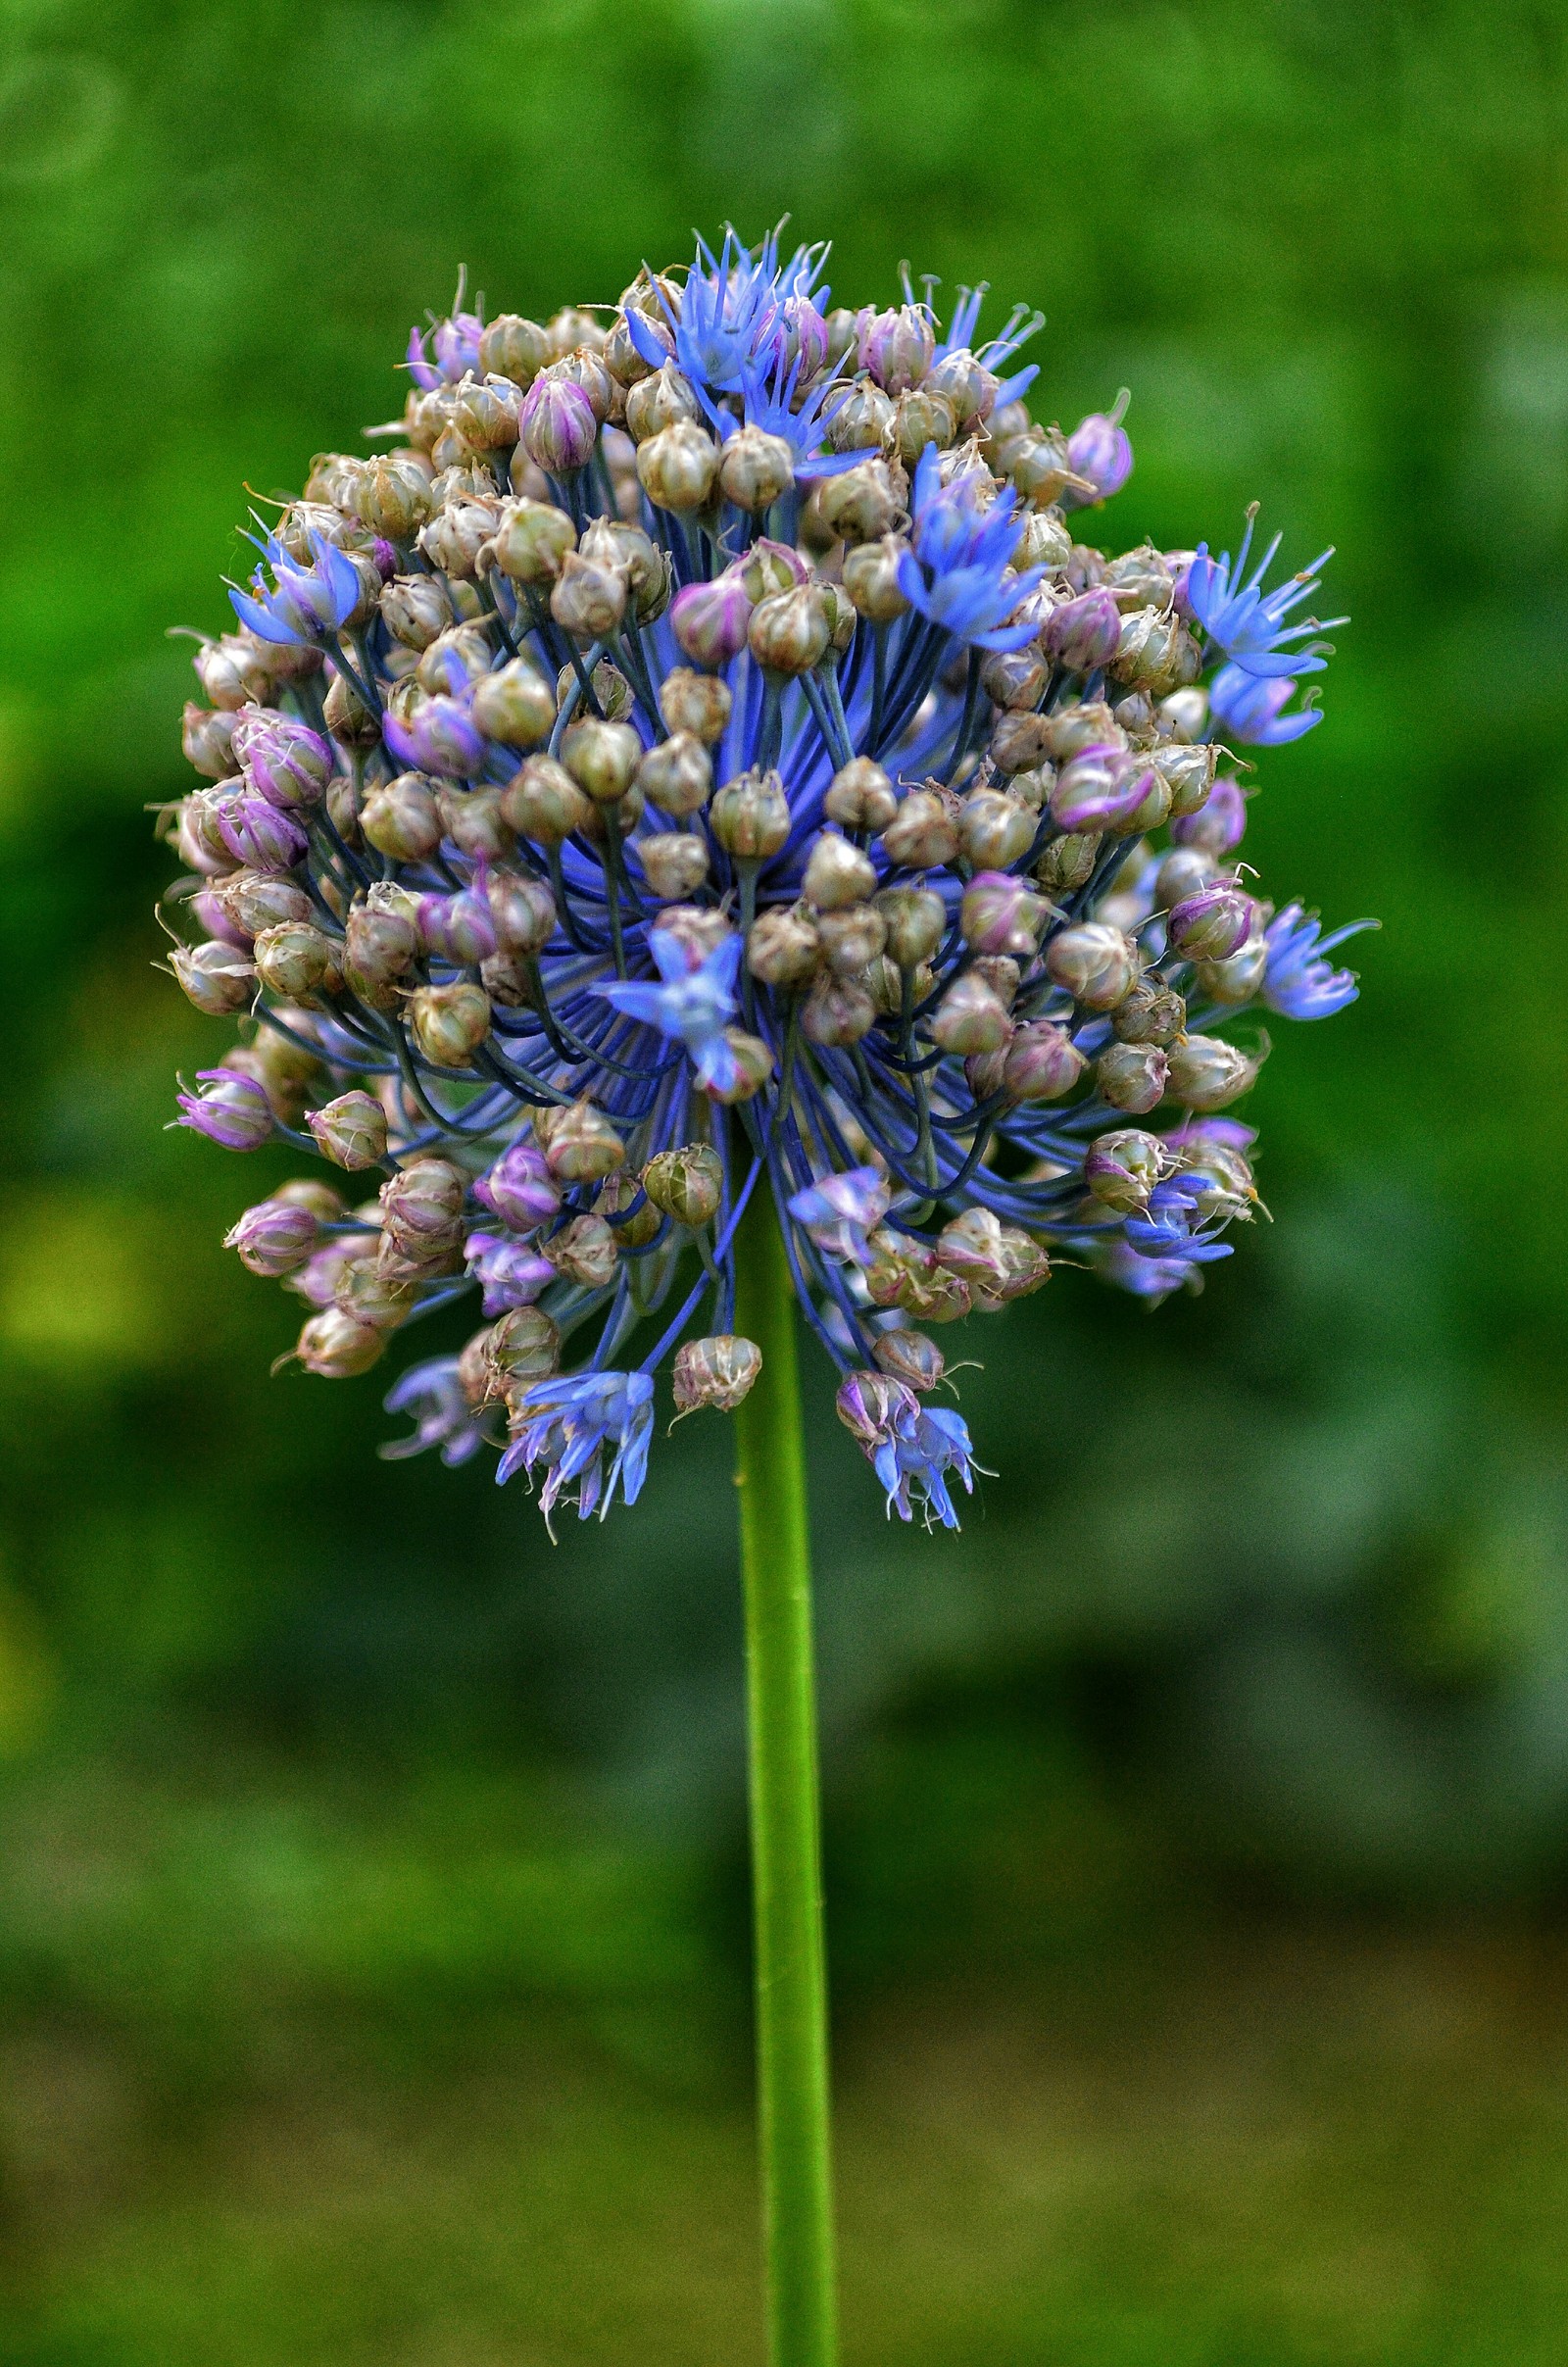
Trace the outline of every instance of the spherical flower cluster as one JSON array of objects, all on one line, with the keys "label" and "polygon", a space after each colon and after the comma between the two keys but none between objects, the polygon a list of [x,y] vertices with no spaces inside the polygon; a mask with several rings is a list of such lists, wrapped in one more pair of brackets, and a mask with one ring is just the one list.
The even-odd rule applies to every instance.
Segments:
[{"label": "spherical flower cluster", "polygon": [[180,1122],[237,1151],[289,1140],[363,1183],[291,1182],[244,1213],[228,1241],[308,1305],[297,1358],[324,1377],[363,1373],[417,1315],[474,1294],[484,1321],[459,1356],[414,1365],[387,1400],[454,1463],[486,1442],[583,1515],[642,1487],[666,1356],[678,1410],[734,1406],[756,1380],[760,1352],[734,1331],[735,1234],[753,1194],[772,1195],[804,1316],[844,1376],[838,1408],[898,1512],[952,1524],[974,1464],[963,1419],[932,1400],[946,1365],[931,1329],[1041,1288],[1056,1250],[1152,1302],[1198,1281],[1255,1205],[1250,1128],[1231,1114],[1269,1050],[1248,1008],[1306,1018],[1338,1010],[1355,991],[1298,904],[1273,914],[1236,863],[1247,814],[1234,750],[1294,740],[1319,718],[1290,700],[1326,652],[1293,616],[1313,575],[1265,590],[1269,562],[1079,542],[1069,518],[1117,492],[1133,468],[1120,403],[1064,434],[1025,407],[1034,370],[1008,370],[1036,319],[976,343],[980,294],[964,290],[946,333],[930,301],[829,310],[822,249],[746,248],[731,234],[677,275],[640,274],[615,306],[535,321],[461,310],[410,340],[408,405],[375,457],[319,456],[300,497],[261,528],[254,579],[230,592],[239,629],[201,645],[184,747],[202,780],[167,817],[185,873],[166,902],[173,972],[201,1011],[242,1022],[242,1040],[182,1095]]}]

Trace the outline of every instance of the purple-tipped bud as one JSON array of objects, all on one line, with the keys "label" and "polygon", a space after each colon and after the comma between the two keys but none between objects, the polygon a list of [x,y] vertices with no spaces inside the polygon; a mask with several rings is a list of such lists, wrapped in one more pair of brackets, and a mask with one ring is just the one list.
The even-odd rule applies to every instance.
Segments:
[{"label": "purple-tipped bud", "polygon": [[198,1081],[208,1089],[195,1095],[185,1088],[179,1092],[179,1116],[174,1122],[201,1133],[224,1147],[238,1151],[253,1151],[270,1140],[274,1123],[272,1108],[261,1084],[238,1070],[220,1067],[198,1073]]},{"label": "purple-tipped bud", "polygon": [[1113,595],[1103,587],[1088,591],[1054,608],[1039,634],[1042,646],[1061,665],[1079,672],[1088,672],[1108,664],[1116,655],[1121,633],[1121,616]]},{"label": "purple-tipped bud", "polygon": [[525,1233],[550,1220],[560,1208],[562,1194],[541,1153],[529,1146],[514,1145],[474,1185],[475,1197],[514,1232]]},{"label": "purple-tipped bud", "polygon": [[1084,1166],[1088,1190],[1107,1208],[1119,1214],[1140,1214],[1148,1208],[1151,1192],[1174,1162],[1161,1138],[1141,1129],[1123,1128],[1102,1135],[1090,1148]]},{"label": "purple-tipped bud", "polygon": [[1022,960],[1032,956],[1047,917],[1048,904],[1022,879],[1004,871],[978,871],[965,889],[960,906],[960,929],[966,943],[977,955],[1012,955]]},{"label": "purple-tipped bud", "polygon": [[1167,917],[1167,936],[1172,949],[1186,959],[1203,962],[1222,961],[1235,952],[1249,935],[1254,910],[1251,898],[1233,886],[1221,882],[1207,886],[1177,904]]},{"label": "purple-tipped bud", "polygon": [[711,671],[724,667],[745,648],[753,605],[741,575],[732,569],[710,582],[688,585],[676,595],[669,609],[669,622],[680,649],[694,664]]},{"label": "purple-tipped bud", "polygon": [[285,810],[318,803],[335,768],[331,744],[304,724],[266,710],[243,710],[235,716],[233,745],[250,785],[272,806]]},{"label": "purple-tipped bud", "polygon": [[835,1404],[838,1416],[860,1446],[869,1451],[891,1435],[893,1424],[900,1414],[916,1411],[918,1403],[912,1389],[900,1380],[881,1372],[862,1370],[850,1373],[837,1393]]},{"label": "purple-tipped bud", "polygon": [[448,896],[427,894],[417,900],[416,924],[424,949],[462,966],[476,966],[498,951],[497,933],[487,900],[474,889]]},{"label": "purple-tipped bud", "polygon": [[317,1245],[320,1228],[312,1208],[270,1198],[247,1209],[224,1239],[223,1246],[234,1249],[247,1269],[263,1277],[277,1278],[292,1272],[304,1263]]},{"label": "purple-tipped bud", "polygon": [[1085,1067],[1085,1059],[1064,1029],[1048,1020],[1033,1020],[1017,1028],[1003,1055],[1004,1091],[1020,1102],[1048,1101],[1060,1098],[1075,1086]]},{"label": "purple-tipped bud", "polygon": [[592,402],[583,387],[564,377],[540,375],[529,388],[519,411],[519,438],[529,457],[548,474],[559,477],[580,469],[592,456],[600,429]]},{"label": "purple-tipped bud", "polygon": [[1052,816],[1061,830],[1073,835],[1112,830],[1138,813],[1157,781],[1151,767],[1130,757],[1127,751],[1108,746],[1091,746],[1065,764],[1053,784],[1049,800]]},{"label": "purple-tipped bud", "polygon": [[[1103,502],[1121,489],[1133,471],[1133,455],[1130,441],[1120,422],[1120,408],[1111,414],[1093,414],[1085,418],[1068,440],[1067,453],[1073,471],[1094,488],[1094,497]],[[1070,493],[1064,506],[1071,504]]]},{"label": "purple-tipped bud", "polygon": [[306,833],[292,817],[253,791],[239,791],[224,801],[217,818],[220,837],[238,863],[251,869],[265,872],[288,870],[302,861],[309,847]]},{"label": "purple-tipped bud", "polygon": [[1172,823],[1171,836],[1178,844],[1219,858],[1233,852],[1241,844],[1246,828],[1246,804],[1240,784],[1234,776],[1221,776],[1215,781],[1201,810],[1180,817]]},{"label": "purple-tipped bud", "polygon": [[403,715],[390,706],[384,715],[382,728],[386,747],[400,764],[448,778],[469,778],[479,771],[485,760],[486,743],[467,707],[443,694],[421,700]]},{"label": "purple-tipped bud", "polygon": [[906,305],[873,315],[859,332],[859,360],[888,395],[897,398],[920,382],[931,368],[935,350],[935,333],[927,311],[921,306]]},{"label": "purple-tipped bud", "polygon": [[556,1266],[529,1245],[488,1232],[474,1231],[468,1237],[465,1256],[470,1272],[482,1285],[484,1314],[494,1316],[513,1308],[532,1305],[557,1278]]},{"label": "purple-tipped bud", "polygon": [[385,1155],[387,1146],[387,1118],[379,1103],[368,1092],[356,1089],[310,1112],[306,1123],[324,1157],[346,1170],[361,1170],[376,1165]]}]

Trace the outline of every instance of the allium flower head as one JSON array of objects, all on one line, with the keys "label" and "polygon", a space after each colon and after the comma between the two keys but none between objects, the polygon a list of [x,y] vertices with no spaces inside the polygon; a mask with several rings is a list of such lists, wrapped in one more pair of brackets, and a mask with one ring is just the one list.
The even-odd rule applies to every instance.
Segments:
[{"label": "allium flower head", "polygon": [[677,273],[640,273],[618,305],[537,322],[464,306],[410,338],[406,412],[381,459],[326,455],[260,546],[264,565],[232,598],[240,631],[202,648],[183,741],[200,777],[167,826],[187,872],[168,901],[179,983],[240,1037],[180,1100],[177,1123],[236,1151],[290,1142],[361,1197],[302,1177],[234,1224],[235,1251],[307,1304],[298,1360],[327,1378],[364,1372],[415,1317],[466,1304],[479,1319],[465,1347],[410,1366],[386,1402],[414,1424],[389,1453],[500,1451],[499,1477],[531,1479],[546,1513],[634,1503],[647,1472],[661,1373],[681,1411],[735,1405],[757,1378],[759,1350],[735,1332],[737,1227],[759,1194],[777,1209],[803,1318],[840,1373],[839,1410],[899,1517],[951,1527],[978,1467],[962,1416],[944,1403],[940,1326],[1040,1289],[1057,1253],[1151,1303],[1199,1282],[1256,1206],[1252,1129],[1226,1112],[1254,1083],[1267,1044],[1248,1011],[1321,1017],[1356,992],[1299,903],[1272,912],[1227,867],[1246,819],[1224,746],[1286,744],[1321,719],[1290,701],[1327,654],[1295,618],[1314,574],[1266,590],[1268,566],[1151,548],[1098,554],[1075,540],[1062,510],[1113,496],[1132,465],[1118,405],[1066,434],[1023,410],[1033,369],[1008,370],[1040,320],[1022,310],[978,343],[982,288],[961,290],[944,328],[934,295],[830,312],[823,246],[745,245],[732,229]]}]

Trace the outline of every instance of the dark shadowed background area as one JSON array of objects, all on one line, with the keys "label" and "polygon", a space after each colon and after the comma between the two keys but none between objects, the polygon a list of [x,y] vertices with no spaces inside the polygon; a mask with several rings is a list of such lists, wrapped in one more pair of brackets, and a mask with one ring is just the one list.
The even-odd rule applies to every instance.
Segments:
[{"label": "dark shadowed background area", "polygon": [[164,1127],[174,1082],[226,1041],[159,973],[151,902],[169,867],[145,809],[181,791],[182,623],[218,630],[246,506],[397,407],[407,328],[467,272],[495,308],[542,315],[689,254],[691,225],[833,237],[834,300],[886,299],[901,262],[1046,310],[1035,409],[1070,423],[1128,385],[1138,471],[1104,520],[1108,547],[1232,542],[1254,497],[1296,565],[1330,541],[1339,634],[1320,731],[1263,762],[1249,849],[1268,889],[1384,928],[1356,944],[1364,1000],[1283,1040],[1253,1099],[1269,1208],[1202,1295],[1148,1315],[1075,1273],[971,1339],[963,1404],[991,1477],[956,1540],[891,1529],[817,1374],[814,1446],[851,2367],[1537,2367],[1561,2358],[1568,2161],[1568,1488],[1563,1459],[1568,341],[1568,10],[1551,5],[754,0],[6,3],[0,10],[0,946],[11,1047],[0,1083],[0,2359],[17,2367],[586,2367],[759,2359],[749,2126],[739,1620],[728,1430],[707,1415],[659,1445],[643,1504],[552,1549],[522,1488],[377,1458],[378,1386],[269,1376],[294,1304],[241,1271],[219,1237],[273,1171]]}]

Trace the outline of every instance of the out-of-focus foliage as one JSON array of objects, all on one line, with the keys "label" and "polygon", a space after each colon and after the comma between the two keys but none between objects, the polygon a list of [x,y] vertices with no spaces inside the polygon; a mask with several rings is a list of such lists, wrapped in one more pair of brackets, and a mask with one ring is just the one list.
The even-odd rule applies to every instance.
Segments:
[{"label": "out-of-focus foliage", "polygon": [[837,1784],[852,1821],[863,1737],[892,1735],[911,1770],[930,1720],[986,1725],[1022,1692],[1149,1787],[1189,1847],[1351,1883],[1502,1886],[1548,1876],[1568,1847],[1568,1511],[1560,1456],[1565,1110],[1563,675],[1568,459],[1568,224],[1561,10],[1498,7],[925,5],[404,5],[9,3],[1,94],[0,788],[8,1040],[0,1255],[0,1743],[23,1754],[85,1730],[206,1717],[314,1748],[566,1752],[692,1836],[733,1828],[740,1716],[727,1435],[712,1416],[661,1445],[643,1506],[552,1552],[520,1489],[375,1460],[376,1387],[267,1377],[287,1313],[217,1247],[223,1225],[274,1169],[162,1131],[172,1079],[220,1041],[158,973],[150,902],[166,865],[143,809],[177,789],[185,652],[166,624],[220,625],[246,492],[298,486],[311,456],[389,413],[409,320],[468,282],[519,311],[613,296],[641,259],[680,256],[693,222],[835,235],[834,294],[854,302],[891,288],[899,260],[1045,307],[1043,398],[1066,419],[1131,386],[1138,471],[1110,516],[1122,541],[1229,540],[1252,497],[1300,558],[1334,539],[1333,603],[1353,613],[1327,681],[1328,722],[1264,781],[1252,838],[1269,883],[1313,882],[1331,921],[1378,913],[1353,1012],[1282,1044],[1255,1098],[1272,1209],[1202,1298],[1147,1318],[1071,1273],[1009,1324],[965,1393],[998,1472],[956,1543],[885,1532],[854,1449],[826,1422],[814,1445],[827,1701]]}]

